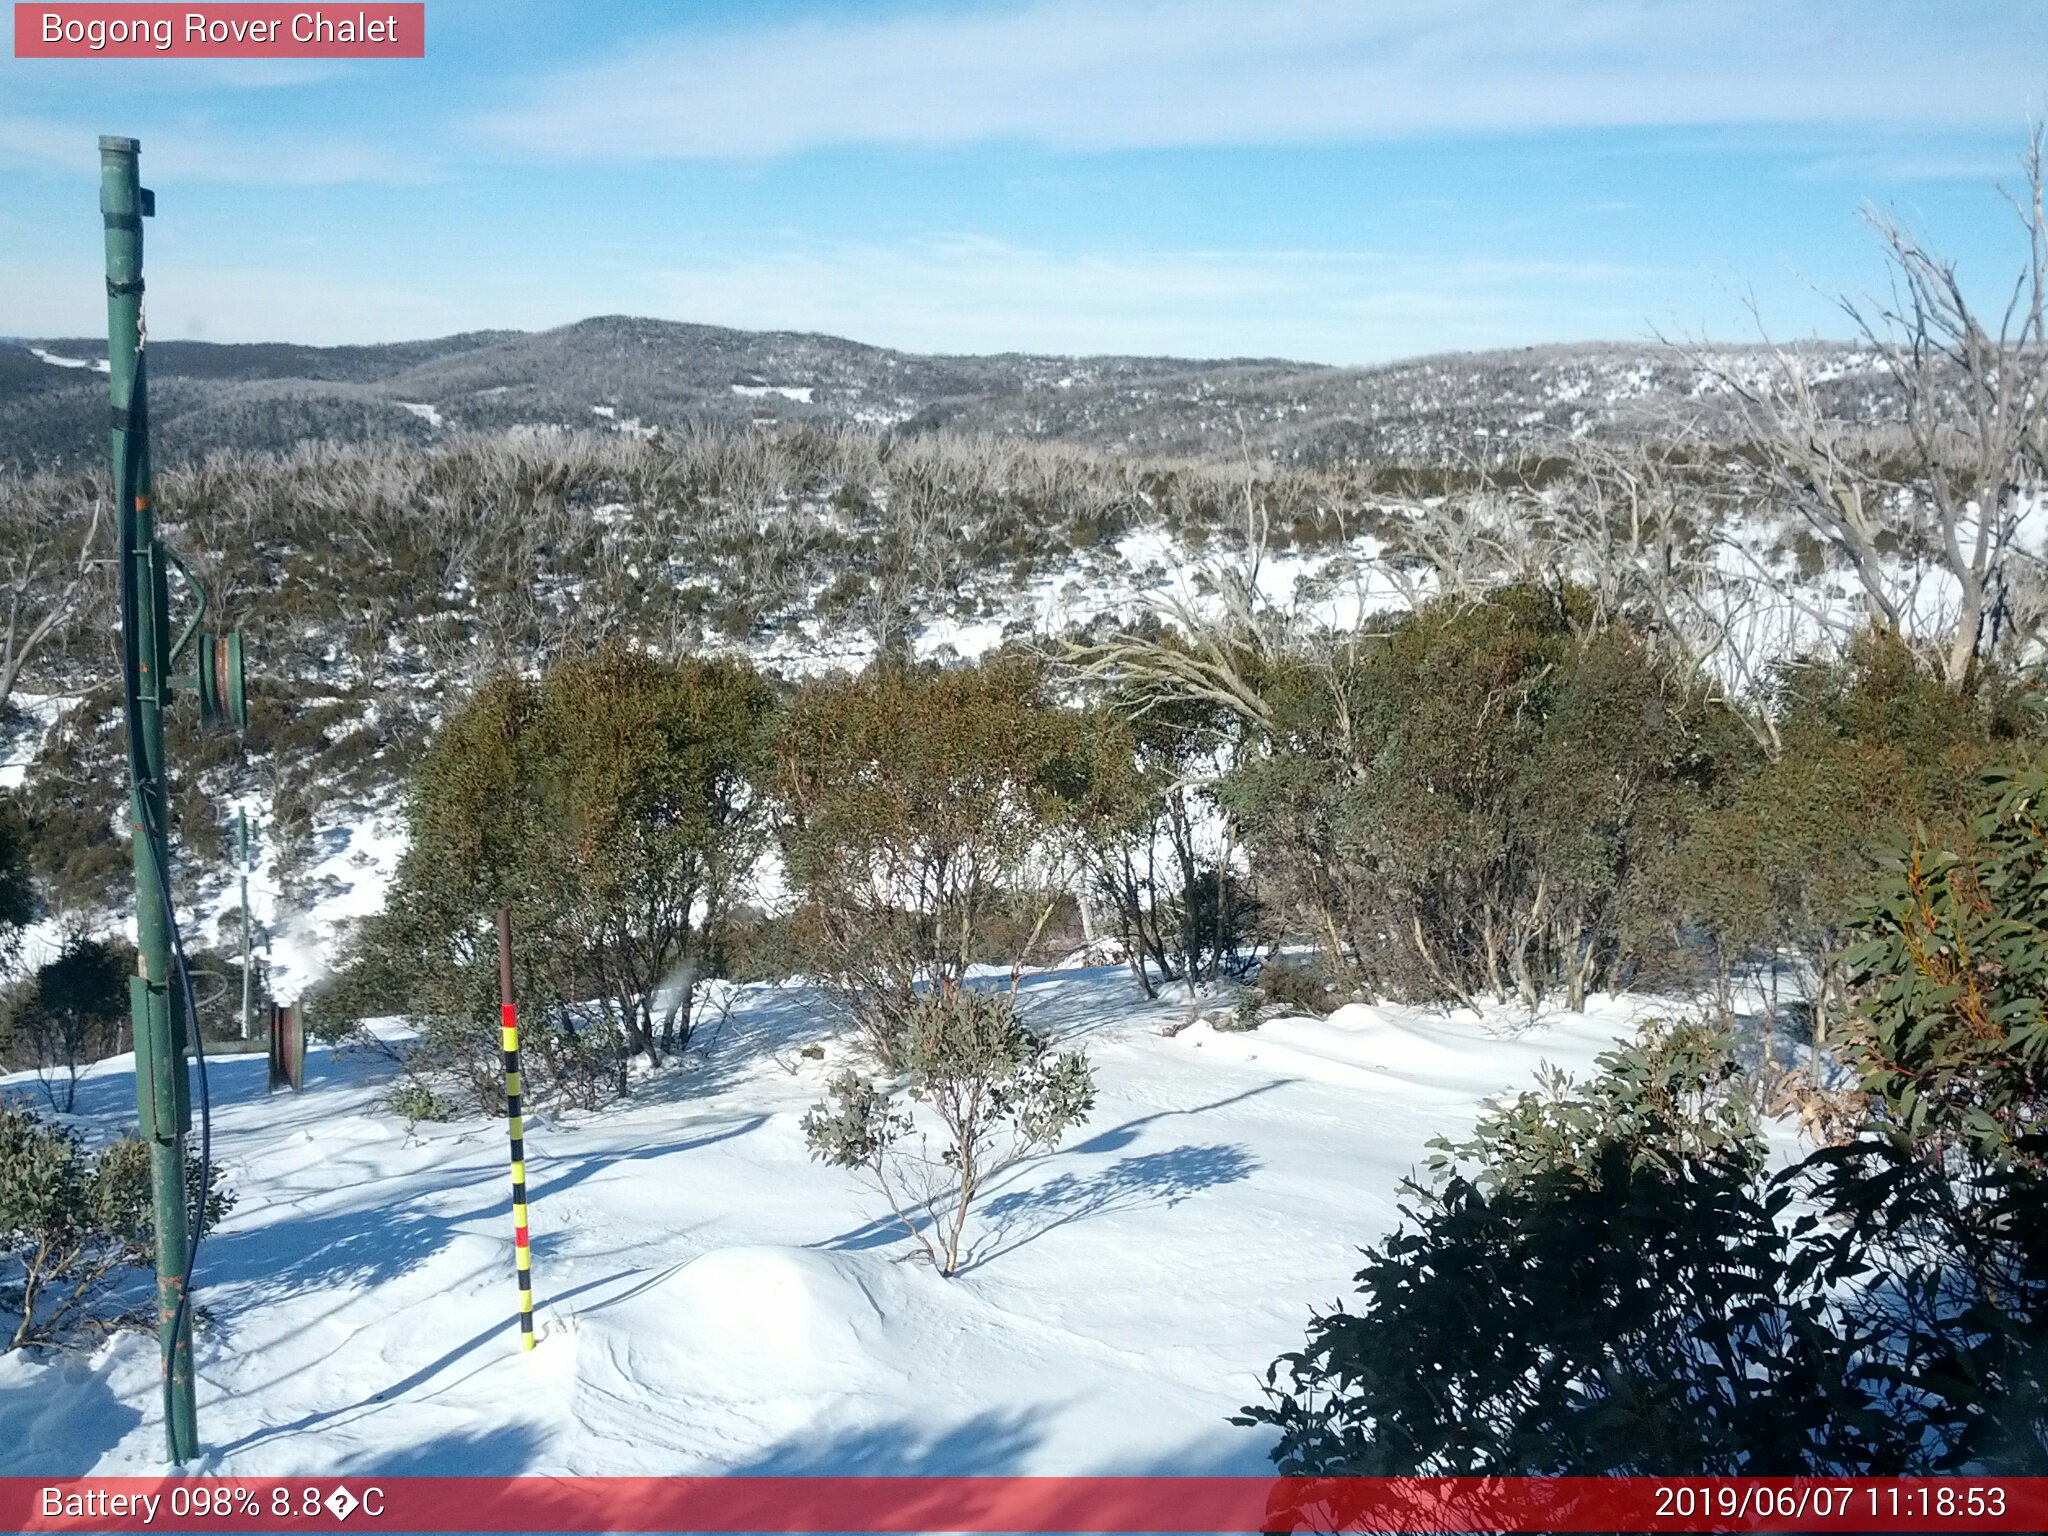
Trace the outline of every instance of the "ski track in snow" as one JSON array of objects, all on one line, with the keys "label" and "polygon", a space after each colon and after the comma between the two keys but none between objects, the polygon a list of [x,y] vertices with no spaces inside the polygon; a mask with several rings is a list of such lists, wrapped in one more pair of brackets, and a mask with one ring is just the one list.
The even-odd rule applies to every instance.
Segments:
[{"label": "ski track in snow", "polygon": [[[1225,1034],[1199,1022],[1166,1036],[1186,1004],[1144,1001],[1124,970],[1103,968],[1029,976],[1022,995],[1036,1023],[1091,1050],[1101,1093],[1094,1114],[1059,1151],[1011,1169],[984,1197],[969,1233],[974,1258],[957,1279],[939,1279],[854,1176],[810,1161],[798,1121],[850,1053],[811,994],[795,988],[742,988],[726,1022],[707,1021],[686,1067],[643,1080],[633,1101],[595,1116],[529,1115],[527,1148],[539,1346],[517,1349],[506,1140],[501,1120],[408,1127],[381,1106],[393,1063],[375,1049],[310,1050],[306,1092],[266,1097],[260,1056],[213,1062],[215,1160],[240,1203],[199,1252],[201,1470],[241,1475],[826,1473],[911,1474],[1260,1473],[1269,1436],[1227,1425],[1275,1355],[1300,1345],[1309,1313],[1349,1294],[1360,1247],[1393,1227],[1398,1182],[1422,1163],[1430,1136],[1465,1130],[1488,1095],[1525,1086],[1545,1058],[1579,1072],[1651,1004],[1623,997],[1530,1024],[1378,1006]],[[18,1351],[0,1357],[0,1475],[143,1474],[160,1468],[160,1393],[155,1339],[125,1332],[88,1355]],[[80,1087],[80,1125],[101,1136],[133,1124],[132,1060],[101,1062]]]}]

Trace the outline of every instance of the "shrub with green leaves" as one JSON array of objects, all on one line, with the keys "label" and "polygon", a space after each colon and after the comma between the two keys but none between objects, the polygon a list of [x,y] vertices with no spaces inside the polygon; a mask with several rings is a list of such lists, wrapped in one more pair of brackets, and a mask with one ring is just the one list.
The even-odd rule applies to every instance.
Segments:
[{"label": "shrub with green leaves", "polygon": [[[857,1024],[878,1060],[893,1069],[903,1064],[902,1031],[920,993],[957,990],[995,917],[1023,891],[1038,895],[1034,876],[1067,813],[1063,796],[1078,717],[1048,700],[1041,669],[1020,657],[998,656],[973,667],[942,670],[884,660],[859,676],[812,681],[793,700],[778,748],[781,851],[799,901],[791,925],[807,961]],[[1049,914],[1055,901],[1040,899],[1040,914]]]},{"label": "shrub with green leaves", "polygon": [[1621,621],[1596,622],[1585,593],[1524,585],[1502,588],[1475,602],[1439,598],[1401,616],[1372,618],[1359,632],[1265,662],[1257,684],[1266,716],[1257,742],[1219,783],[1219,798],[1241,827],[1256,868],[1327,951],[1331,968],[1353,970],[1367,989],[1426,999],[1517,998],[1530,1007],[1559,991],[1576,1008],[1590,992],[1615,985],[1670,935],[1646,899],[1646,875],[1655,857],[1743,752],[1745,739],[1735,716],[1662,662],[1643,634]]},{"label": "shrub with green leaves", "polygon": [[37,916],[38,908],[31,872],[32,865],[29,829],[13,793],[0,793],[0,974],[16,959],[20,933]]},{"label": "shrub with green leaves", "polygon": [[4,1057],[34,1069],[50,1108],[68,1113],[74,1105],[79,1069],[119,1049],[122,1031],[130,1013],[129,978],[136,966],[132,945],[74,933],[55,958],[39,966],[19,989],[8,1015]]},{"label": "shrub with green leaves", "polygon": [[1815,1228],[1835,1284],[1859,1287],[1906,1369],[1925,1387],[1949,1466],[2048,1474],[2048,1019],[2048,760],[1985,775],[1962,827],[1924,832],[1894,861],[1853,919],[1844,960],[1854,1000],[1843,1049],[1874,1107],[1873,1121],[1860,1138],[1815,1154],[1801,1172],[1831,1220]]},{"label": "shrub with green leaves", "polygon": [[[93,1152],[74,1131],[45,1121],[25,1106],[0,1104],[0,1257],[10,1282],[0,1302],[16,1319],[10,1346],[59,1342],[76,1331],[124,1326],[154,1326],[154,1310],[137,1311],[136,1300],[121,1283],[125,1272],[155,1267],[150,1145],[131,1136]],[[215,1177],[194,1232],[211,1228],[234,1206],[235,1196]],[[188,1203],[197,1206],[200,1182],[197,1161],[188,1154],[186,1185]]]},{"label": "shrub with green leaves", "polygon": [[386,1096],[386,1107],[413,1126],[421,1122],[446,1122],[458,1118],[461,1110],[456,1103],[436,1091],[429,1082],[415,1076],[407,1076],[395,1085]]},{"label": "shrub with green leaves", "polygon": [[1279,1429],[1274,1457],[1283,1473],[1317,1475],[1778,1475],[1925,1470],[1917,1427],[1899,1415],[1899,1379],[1869,1358],[1872,1334],[1834,1303],[1786,1226],[1791,1189],[1767,1178],[1763,1149],[1721,1043],[1694,1029],[1673,1029],[1602,1057],[1600,1074],[1582,1089],[1557,1081],[1484,1117],[1470,1142],[1440,1146],[1436,1181],[1408,1187],[1407,1224],[1367,1254],[1357,1308],[1314,1318],[1304,1350],[1281,1357],[1268,1374],[1268,1397],[1235,1420]]},{"label": "shrub with green leaves", "polygon": [[338,1023],[383,1012],[406,1013],[422,1026],[414,1064],[463,1081],[480,1109],[500,1104],[495,911],[509,909],[527,1080],[533,1093],[590,1109],[626,1089],[629,1058],[642,1054],[655,1064],[689,1042],[697,981],[722,969],[721,937],[768,835],[761,786],[776,722],[772,688],[744,661],[663,661],[612,648],[529,679],[505,676],[486,685],[441,728],[419,767],[407,811],[410,840],[384,911],[362,925],[343,973],[321,998],[321,1016]]},{"label": "shrub with green leaves", "polygon": [[[951,1276],[963,1262],[963,1240],[972,1206],[992,1179],[1024,1157],[1055,1146],[1093,1108],[1095,1089],[1089,1065],[1081,1052],[1056,1053],[1019,1019],[1011,995],[959,988],[920,997],[904,1018],[903,1059],[907,1097],[851,1071],[840,1072],[828,1085],[828,1099],[807,1113],[801,1125],[815,1160],[866,1174],[939,1273]],[[912,1106],[921,1104],[937,1124],[936,1135],[920,1127]]]},{"label": "shrub with green leaves", "polygon": [[1319,958],[1312,956],[1276,956],[1262,964],[1256,974],[1255,1002],[1273,1012],[1322,1017],[1351,1000],[1339,981]]},{"label": "shrub with green leaves", "polygon": [[2017,770],[1994,770],[1980,783],[1976,812],[1960,836],[1919,835],[1905,854],[1890,860],[1879,888],[1854,915],[1844,961],[1857,1001],[1846,1053],[1866,1088],[1917,1147],[1940,1159],[1958,1151],[1978,1166],[2014,1161],[2024,1138],[2039,1134],[2048,1115],[2048,790],[2048,760]]},{"label": "shrub with green leaves", "polygon": [[1852,911],[1843,963],[1855,1003],[1840,1048],[1861,1077],[1869,1120],[1853,1138],[1770,1175],[1724,1041],[1673,1031],[1604,1059],[1601,1076],[1581,1088],[1556,1079],[1484,1117],[1470,1142],[1439,1148],[1435,1185],[1411,1188],[1410,1224],[1368,1254],[1358,1309],[1314,1319],[1306,1348],[1275,1363],[1266,1400],[1241,1420],[1277,1427],[1282,1470],[1311,1473],[2048,1473],[2048,1139],[2043,1090],[2048,1051],[2048,762],[1984,775],[1958,821],[1925,829]]},{"label": "shrub with green leaves", "polygon": [[1676,838],[1658,850],[1652,871],[1650,905],[1709,939],[1724,995],[1734,969],[1751,960],[1785,958],[1796,963],[1820,1044],[1841,1013],[1845,982],[1839,963],[1856,902],[1878,872],[1881,858],[1922,824],[1954,828],[1966,817],[1974,783],[1987,766],[2028,751],[2026,739],[2035,728],[2018,690],[1991,674],[1967,697],[1930,678],[1901,641],[1874,635],[1860,638],[1841,661],[1782,667],[1773,707],[1782,751],[1729,777]]}]

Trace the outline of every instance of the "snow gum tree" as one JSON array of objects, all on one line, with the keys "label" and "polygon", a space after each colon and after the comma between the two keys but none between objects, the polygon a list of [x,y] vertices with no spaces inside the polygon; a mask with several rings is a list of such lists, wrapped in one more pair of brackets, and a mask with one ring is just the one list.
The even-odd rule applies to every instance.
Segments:
[{"label": "snow gum tree", "polygon": [[1373,988],[1468,1002],[1483,992],[1533,1005],[1557,991],[1579,1008],[1590,991],[1612,985],[1660,934],[1644,917],[1648,860],[1727,769],[1742,729],[1731,714],[1661,664],[1627,624],[1597,622],[1577,589],[1516,585],[1472,603],[1444,598],[1315,650],[1273,659],[1261,672],[1271,723],[1217,788],[1254,858],[1331,948],[1331,962]]},{"label": "snow gum tree", "polygon": [[1881,367],[1897,405],[1881,430],[1848,427],[1823,406],[1812,371],[1798,350],[1776,349],[1765,377],[1756,380],[1721,364],[1706,368],[1739,402],[1753,435],[1751,451],[1773,500],[1792,511],[1855,577],[1869,623],[1925,652],[1933,673],[1954,690],[1970,690],[1989,661],[2037,661],[2048,604],[2041,551],[2024,533],[2048,496],[2048,219],[2043,212],[2044,131],[2036,129],[2023,154],[2024,186],[2011,197],[2022,247],[2022,266],[2001,308],[1976,305],[1952,262],[1927,249],[1911,231],[1887,213],[1870,215],[1891,271],[1888,297],[1874,302],[1843,301],[1842,308]]},{"label": "snow gum tree", "polygon": [[720,934],[765,842],[766,813],[758,788],[776,725],[773,690],[747,664],[724,660],[659,661],[625,649],[609,649],[531,679],[508,677],[489,682],[441,729],[422,763],[407,812],[411,840],[385,911],[365,925],[338,1012],[361,1014],[381,1006],[419,1015],[486,1106],[498,1096],[494,913],[503,906],[513,914],[516,987],[529,1009],[527,1063],[539,1089],[556,1088],[585,1105],[624,1087],[627,1060],[638,1053],[655,1062],[688,1043],[695,978],[717,964]]},{"label": "snow gum tree", "polygon": [[1259,911],[1236,874],[1223,868],[1230,853],[1229,837],[1204,836],[1203,802],[1211,798],[1203,781],[1232,722],[1218,710],[1190,701],[1139,700],[1117,693],[1078,716],[1074,746],[1057,770],[1072,845],[1092,896],[1108,910],[1135,978],[1148,997],[1156,995],[1155,977],[1195,984],[1205,971],[1211,978],[1247,938]]},{"label": "snow gum tree", "polygon": [[[806,958],[860,1027],[877,1058],[893,1069],[903,1063],[905,1025],[920,994],[958,992],[996,913],[1023,894],[1044,890],[1047,867],[1061,852],[1057,829],[1071,819],[1062,791],[1079,729],[1079,717],[1047,699],[1039,668],[1019,658],[1000,657],[974,667],[938,671],[885,661],[864,674],[811,683],[794,700],[777,751],[775,780],[781,809],[781,848],[798,901],[793,923]],[[1029,946],[1054,904],[1044,900]]]},{"label": "snow gum tree", "polygon": [[[1095,1088],[1088,1062],[1080,1052],[1056,1053],[1018,1018],[1011,994],[962,989],[919,997],[903,1019],[902,1052],[907,1101],[896,1098],[889,1089],[848,1070],[829,1083],[827,1100],[806,1113],[802,1126],[814,1159],[867,1175],[940,1274],[950,1276],[959,1271],[971,1208],[992,1180],[1025,1156],[1051,1148],[1093,1108]],[[936,1135],[919,1126],[913,1105],[922,1105],[937,1124]]]}]

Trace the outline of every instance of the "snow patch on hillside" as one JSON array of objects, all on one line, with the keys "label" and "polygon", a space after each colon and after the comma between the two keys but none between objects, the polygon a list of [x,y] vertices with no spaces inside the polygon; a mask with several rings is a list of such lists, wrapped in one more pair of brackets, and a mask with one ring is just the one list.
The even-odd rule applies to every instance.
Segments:
[{"label": "snow patch on hillside", "polygon": [[33,346],[26,348],[33,356],[47,364],[68,369],[88,369],[102,373],[110,373],[110,364],[106,359],[91,360],[77,359],[61,356]]}]

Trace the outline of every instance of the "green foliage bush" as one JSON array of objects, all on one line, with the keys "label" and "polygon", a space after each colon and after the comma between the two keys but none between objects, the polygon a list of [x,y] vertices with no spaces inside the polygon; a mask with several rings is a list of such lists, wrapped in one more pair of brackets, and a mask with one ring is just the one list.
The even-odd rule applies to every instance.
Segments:
[{"label": "green foliage bush", "polygon": [[941,1275],[958,1272],[971,1207],[990,1181],[1026,1155],[1053,1148],[1093,1107],[1095,1088],[1086,1058],[1079,1052],[1056,1053],[1018,1018],[1011,995],[956,988],[920,996],[902,1018],[901,1054],[909,1101],[924,1105],[938,1124],[937,1142],[917,1128],[912,1110],[883,1086],[848,1070],[833,1077],[827,1099],[806,1114],[801,1126],[815,1160],[866,1174]]},{"label": "green foliage bush", "polygon": [[[901,1064],[904,1025],[921,992],[953,993],[984,948],[989,929],[1019,892],[1034,887],[1030,867],[1067,819],[1062,770],[1071,758],[1077,718],[1048,700],[1041,670],[1024,659],[1000,655],[974,667],[940,670],[883,661],[861,675],[810,682],[793,699],[777,752],[781,848],[789,880],[799,899],[791,925],[809,969],[831,987],[884,1064]],[[1016,964],[1053,908],[1049,901],[1035,914],[1024,945],[1007,957]]]},{"label": "green foliage bush", "polygon": [[129,978],[135,971],[135,950],[124,941],[112,941],[74,933],[55,958],[39,967],[17,991],[5,1018],[4,1059],[34,1069],[52,1108],[67,1113],[74,1108],[77,1076],[82,1067],[119,1049],[122,1031],[130,1016]]},{"label": "green foliage bush", "polygon": [[1852,919],[1844,962],[1854,1003],[1841,1046],[1876,1111],[1872,1128],[1854,1142],[1816,1154],[1807,1170],[1820,1201],[1839,1218],[1829,1230],[1831,1272],[1839,1283],[1860,1285],[1916,1377],[1927,1383],[1941,1409],[1940,1429],[1959,1465],[1974,1461],[2040,1474],[2048,1471],[2048,1019],[2048,759],[2017,769],[1994,769],[1981,779],[1958,826],[1923,832],[1886,870]]},{"label": "green foliage bush", "polygon": [[395,1085],[386,1096],[386,1107],[411,1125],[423,1122],[445,1122],[459,1118],[460,1108],[455,1102],[435,1091],[431,1084],[417,1077],[408,1076]]},{"label": "green foliage bush", "polygon": [[1327,1015],[1348,1000],[1338,978],[1334,977],[1323,963],[1311,957],[1289,956],[1268,960],[1257,972],[1256,987],[1260,1002],[1270,1010],[1316,1017]]},{"label": "green foliage bush", "polygon": [[1357,1310],[1315,1318],[1305,1348],[1274,1363],[1266,1397],[1239,1420],[1277,1427],[1282,1471],[1318,1474],[1908,1474],[2048,1472],[2048,1132],[2043,1094],[2048,1045],[2048,761],[1983,776],[1958,823],[1923,831],[1854,909],[1844,961],[1854,1003],[1842,1050],[1861,1078],[1870,1121],[1852,1138],[1771,1175],[1725,1040],[1695,1031],[1663,1032],[1602,1060],[1602,1075],[1581,1089],[1556,1078],[1484,1118],[1469,1143],[1439,1149],[1434,1185],[1410,1188],[1409,1225],[1368,1253]]},{"label": "green foliage bush", "polygon": [[36,918],[38,907],[32,879],[29,829],[13,793],[0,793],[0,974],[13,962],[18,952],[20,931]]},{"label": "green foliage bush", "polygon": [[1785,956],[1800,963],[1817,1027],[1842,1010],[1843,980],[1836,958],[1846,943],[1853,905],[1887,849],[1911,836],[1917,824],[1954,826],[1984,768],[2020,753],[2035,730],[2019,691],[1992,677],[1972,696],[1959,695],[1928,675],[1898,640],[1865,635],[1840,662],[1787,666],[1773,706],[1782,750],[1730,779],[1659,854],[1651,881],[1655,907],[1711,941],[1713,966],[1724,986],[1732,970],[1747,961]]},{"label": "green foliage bush", "polygon": [[1894,1124],[1937,1157],[1959,1152],[1981,1166],[2009,1163],[2022,1139],[2039,1129],[2048,1103],[2048,865],[2048,760],[2017,770],[1994,770],[1981,783],[1977,813],[1959,835],[1921,834],[1854,915],[1845,963],[1859,1002],[1845,1054]]},{"label": "green foliage bush", "polygon": [[[59,1342],[77,1330],[121,1326],[154,1327],[154,1316],[121,1305],[128,1299],[120,1284],[123,1271],[154,1268],[149,1144],[131,1136],[91,1152],[75,1132],[42,1120],[26,1106],[0,1104],[0,1262],[17,1275],[0,1303],[17,1317],[10,1346]],[[232,1209],[236,1196],[216,1177],[193,1231],[209,1229]],[[200,1182],[197,1161],[188,1154],[186,1185],[188,1202],[197,1206]]]},{"label": "green foliage bush", "polygon": [[415,1054],[423,1069],[452,1071],[485,1110],[500,1103],[495,911],[509,910],[528,1077],[536,1097],[557,1093],[586,1108],[624,1090],[630,1056],[661,1057],[688,1044],[696,982],[718,963],[717,937],[744,890],[767,830],[760,788],[776,723],[774,693],[747,664],[722,659],[666,663],[616,648],[552,669],[537,681],[507,677],[488,683],[442,727],[420,765],[408,809],[409,844],[384,912],[363,925],[341,980],[322,999],[322,1015],[341,1022],[389,1011],[413,1016],[424,1030]]},{"label": "green foliage bush", "polygon": [[1274,1363],[1266,1397],[1236,1421],[1280,1430],[1274,1457],[1282,1473],[1321,1475],[1778,1475],[1922,1470],[1915,1428],[1895,1420],[1894,1380],[1865,1357],[1870,1340],[1809,1277],[1784,1219],[1791,1192],[1766,1178],[1763,1147],[1739,1097],[1726,1092],[1734,1066],[1717,1042],[1682,1028],[1602,1057],[1600,1075],[1581,1092],[1559,1081],[1484,1118],[1469,1144],[1441,1147],[1438,1180],[1409,1187],[1408,1224],[1367,1254],[1358,1308],[1315,1318],[1305,1348]]},{"label": "green foliage bush", "polygon": [[1617,984],[1663,936],[1649,916],[1647,871],[1655,855],[1740,757],[1743,737],[1733,715],[1663,667],[1640,634],[1625,624],[1594,625],[1579,593],[1524,586],[1501,589],[1479,603],[1438,599],[1409,614],[1376,621],[1323,654],[1286,655],[1267,664],[1256,683],[1269,715],[1257,750],[1243,754],[1218,788],[1266,880],[1328,949],[1332,968],[1355,968],[1368,988],[1422,998],[1517,997],[1531,1006],[1558,989],[1578,1008],[1589,991]]}]

